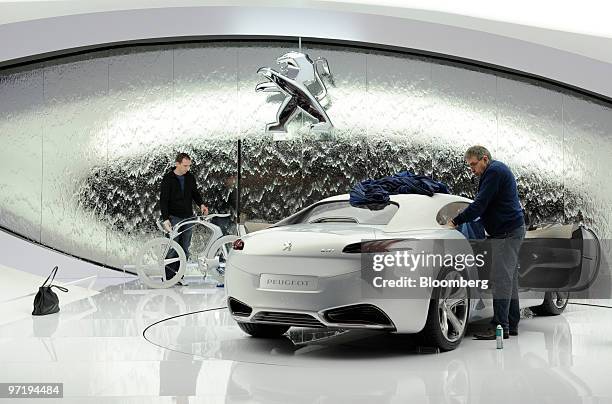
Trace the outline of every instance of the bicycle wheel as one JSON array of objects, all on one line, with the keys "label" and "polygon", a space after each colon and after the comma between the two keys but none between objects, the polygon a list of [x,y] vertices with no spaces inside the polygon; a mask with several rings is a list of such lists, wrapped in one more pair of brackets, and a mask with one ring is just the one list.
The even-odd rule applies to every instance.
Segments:
[{"label": "bicycle wheel", "polygon": [[[148,286],[152,288],[167,288],[172,286],[178,282],[184,275],[186,267],[186,256],[184,251],[180,245],[175,241],[168,238],[161,238],[161,237],[149,241],[140,249],[136,270],[141,280]],[[178,270],[173,269],[177,273],[171,278],[167,280],[166,271],[166,266],[172,264],[176,265],[178,262]]]},{"label": "bicycle wheel", "polygon": [[135,317],[138,331],[142,332],[145,328],[164,317],[170,316],[182,313],[186,313],[188,311],[186,303],[180,293],[175,289],[169,289],[167,290],[159,290],[153,293],[143,290],[141,295],[139,296],[135,311]]}]

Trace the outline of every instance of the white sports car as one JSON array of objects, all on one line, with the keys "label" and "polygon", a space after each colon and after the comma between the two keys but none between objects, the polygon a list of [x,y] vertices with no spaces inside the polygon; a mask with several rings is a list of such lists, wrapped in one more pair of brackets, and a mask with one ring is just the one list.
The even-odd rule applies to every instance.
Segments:
[{"label": "white sports car", "polygon": [[[421,195],[407,194],[391,196],[391,202],[382,209],[373,210],[350,206],[348,195],[335,196],[316,203],[266,229],[249,234],[235,242],[226,266],[226,285],[229,310],[242,330],[255,337],[279,337],[291,327],[315,327],[372,329],[401,333],[419,334],[423,343],[451,351],[461,343],[468,322],[492,316],[491,296],[474,296],[471,287],[436,286],[420,289],[424,296],[387,296],[365,293],[362,266],[363,240],[389,241],[409,239],[416,240],[455,240],[471,252],[470,242],[458,231],[443,225],[470,203],[470,199],[448,194],[436,194],[432,197]],[[599,243],[591,231],[581,226],[557,225],[529,231],[522,249],[530,252],[529,241],[545,238],[572,240],[579,250],[559,255],[557,248],[547,252],[532,244],[529,262],[521,262],[521,290],[531,290],[530,299],[521,299],[521,306],[532,306],[537,314],[559,315],[566,307],[569,290],[582,290],[593,281],[599,265]],[[428,273],[433,280],[457,280],[460,273],[454,268],[443,266]],[[470,279],[478,278],[477,270],[464,271]],[[409,294],[414,292],[406,287],[401,293]],[[591,238],[595,243],[580,242]],[[557,290],[549,290],[552,284]]]}]

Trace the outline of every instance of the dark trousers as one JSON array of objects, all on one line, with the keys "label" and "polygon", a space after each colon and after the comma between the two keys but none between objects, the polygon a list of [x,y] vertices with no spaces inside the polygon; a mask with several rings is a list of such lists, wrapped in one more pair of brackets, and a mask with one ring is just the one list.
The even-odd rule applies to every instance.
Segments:
[{"label": "dark trousers", "polygon": [[223,233],[223,235],[234,234],[235,230],[235,226],[233,222],[231,217],[214,217],[209,221],[213,224],[219,227]]},{"label": "dark trousers", "polygon": [[492,322],[493,326],[501,325],[505,331],[518,329],[518,325],[520,320],[520,311],[518,289],[518,273],[519,255],[520,247],[525,235],[525,227],[521,226],[518,228],[505,234],[495,237],[491,237],[491,243],[493,258],[491,273],[491,278],[493,289],[493,302],[494,316]]},{"label": "dark trousers", "polygon": [[[188,225],[190,226],[185,226],[178,230],[183,232],[177,236],[174,240],[181,246],[185,253],[187,260],[189,257],[189,247],[190,247],[193,230],[193,225]],[[166,265],[165,269],[166,275],[166,279],[170,279],[174,277],[177,272],[178,272],[180,264],[179,262],[175,262],[170,264]],[[170,221],[173,226],[185,219],[170,215]],[[174,250],[170,250],[166,256],[166,258],[174,258],[178,256],[178,255]]]}]

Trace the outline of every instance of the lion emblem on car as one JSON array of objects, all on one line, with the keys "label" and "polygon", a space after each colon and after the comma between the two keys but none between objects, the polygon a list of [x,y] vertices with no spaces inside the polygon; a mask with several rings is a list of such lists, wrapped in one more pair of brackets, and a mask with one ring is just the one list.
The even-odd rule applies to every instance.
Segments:
[{"label": "lion emblem on car", "polygon": [[283,94],[285,97],[277,112],[276,121],[266,125],[266,133],[287,133],[287,126],[297,115],[301,111],[307,114],[319,122],[310,125],[310,130],[318,132],[329,132],[333,127],[332,123],[321,103],[328,94],[326,87],[320,76],[327,77],[333,85],[333,81],[327,60],[323,58],[318,58],[314,61],[306,54],[299,52],[289,52],[279,57],[276,61],[280,66],[280,72],[268,67],[261,67],[257,72],[268,80],[256,85],[256,92],[277,92]]}]

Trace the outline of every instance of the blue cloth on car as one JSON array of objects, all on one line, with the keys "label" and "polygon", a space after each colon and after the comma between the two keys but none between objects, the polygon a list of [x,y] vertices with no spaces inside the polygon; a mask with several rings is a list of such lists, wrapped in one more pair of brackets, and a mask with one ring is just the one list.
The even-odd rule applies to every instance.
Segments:
[{"label": "blue cloth on car", "polygon": [[468,240],[473,240],[484,239],[486,238],[485,231],[484,227],[479,217],[476,220],[469,222],[462,223],[461,225],[457,226],[457,230],[461,232]]},{"label": "blue cloth on car", "polygon": [[374,180],[372,179],[361,181],[354,186],[350,193],[350,204],[353,206],[376,205],[389,203],[389,195],[404,194],[419,194],[431,196],[435,193],[449,193],[447,185],[441,182],[436,181],[429,177],[416,174],[405,171],[393,175]]}]

